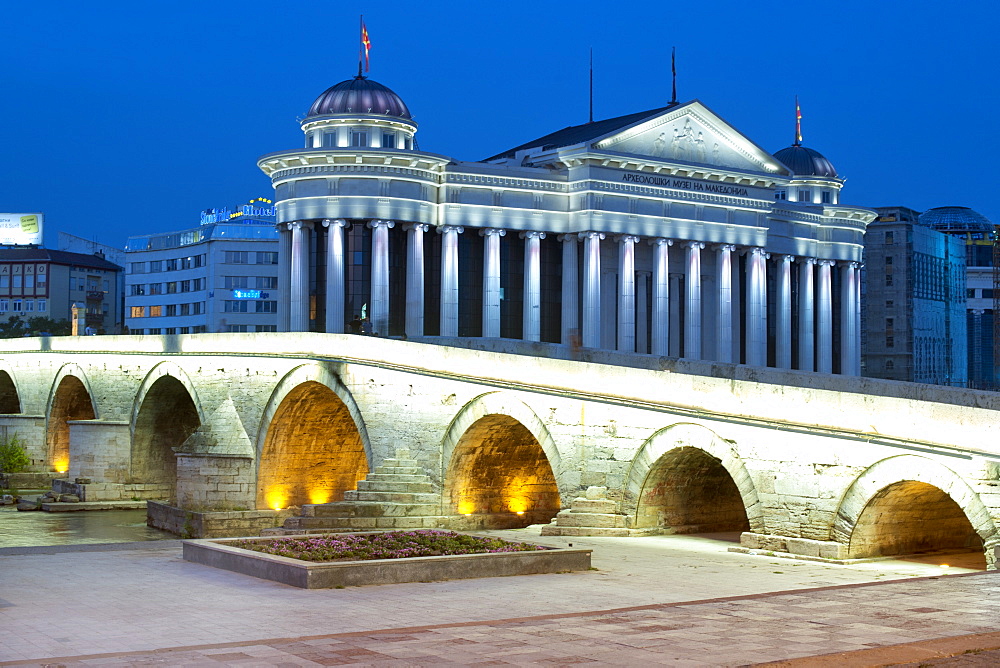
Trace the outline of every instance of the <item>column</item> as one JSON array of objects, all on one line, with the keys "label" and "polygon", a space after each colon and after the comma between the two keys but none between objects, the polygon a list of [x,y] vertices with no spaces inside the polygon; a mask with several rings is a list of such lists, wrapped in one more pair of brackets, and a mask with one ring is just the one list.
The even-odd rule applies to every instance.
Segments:
[{"label": "column", "polygon": [[524,260],[523,323],[522,338],[527,341],[540,341],[540,309],[541,301],[540,278],[540,240],[545,238],[545,232],[529,231],[520,233],[520,238],[525,239]]},{"label": "column", "polygon": [[649,339],[649,282],[651,274],[647,271],[636,271],[636,312],[635,316],[636,328],[636,351],[643,354],[648,354],[650,350]]},{"label": "column", "polygon": [[721,362],[733,362],[732,305],[733,301],[732,278],[732,253],[735,249],[735,245],[727,244],[721,244],[716,249],[716,280],[718,288],[718,308],[715,337],[716,343],[716,350],[715,359]]},{"label": "column", "polygon": [[368,227],[373,230],[372,244],[371,289],[371,307],[369,316],[372,324],[373,333],[383,337],[388,336],[389,320],[389,271],[388,248],[388,230],[394,227],[394,222],[385,220],[373,220],[368,223]]},{"label": "column", "polygon": [[617,350],[624,352],[635,352],[635,268],[634,247],[639,238],[631,235],[621,235],[616,238],[619,244],[617,324]]},{"label": "column", "polygon": [[732,302],[731,310],[732,318],[732,363],[743,363],[742,348],[744,333],[743,321],[741,315],[741,308],[744,301],[743,288],[744,279],[738,259],[732,262],[731,286]]},{"label": "column", "polygon": [[756,247],[748,250],[746,271],[747,275],[746,339],[746,364],[754,366],[766,366],[767,359],[766,318],[766,262],[767,255],[763,248]]},{"label": "column", "polygon": [[296,221],[289,224],[291,231],[291,264],[290,287],[290,331],[309,331],[309,262],[308,223],[301,221]]},{"label": "column", "polygon": [[855,348],[855,335],[856,287],[858,262],[846,262],[841,265],[841,298],[840,302],[841,310],[840,320],[841,342],[841,367],[840,374],[845,375],[857,375],[855,371],[859,357],[859,349]]},{"label": "column", "polygon": [[776,367],[784,369],[792,369],[791,280],[791,265],[792,257],[788,255],[782,255],[777,258],[776,294],[776,332],[775,351]]},{"label": "column", "polygon": [[684,244],[687,249],[685,284],[685,335],[683,356],[687,359],[701,359],[701,271],[700,252],[706,245],[701,242],[688,242]]},{"label": "column", "polygon": [[651,350],[652,354],[662,356],[669,355],[670,309],[669,295],[670,291],[669,276],[669,248],[672,244],[672,240],[659,238],[647,242],[653,247],[652,304],[652,333]]},{"label": "column", "polygon": [[861,361],[861,284],[860,269],[864,266],[860,263],[855,263],[854,302],[854,329],[853,333],[854,343],[855,357],[854,376],[862,376]]},{"label": "column", "polygon": [[819,260],[817,263],[819,267],[817,297],[818,302],[817,309],[817,321],[816,344],[817,371],[823,373],[832,373],[832,314],[831,269],[834,261],[828,260]]},{"label": "column", "polygon": [[500,336],[500,237],[505,236],[505,230],[489,228],[480,231],[480,236],[484,237],[482,336],[496,338]]},{"label": "column", "polygon": [[814,266],[817,261],[813,258],[801,258],[799,268],[799,309],[798,326],[799,356],[798,369],[806,371],[815,371],[815,348],[814,341],[815,337],[814,290]]},{"label": "column", "polygon": [[584,242],[583,300],[582,345],[589,348],[600,348],[600,322],[601,314],[600,291],[600,241],[606,238],[604,234],[597,232],[584,232],[579,235]]},{"label": "column", "polygon": [[558,239],[562,244],[562,273],[561,296],[561,344],[571,344],[574,337],[578,342],[580,335],[579,310],[578,306],[579,300],[578,236],[574,234],[559,235]]},{"label": "column", "polygon": [[681,304],[683,300],[683,296],[681,293],[682,274],[674,273],[669,275],[668,279],[669,283],[669,307],[670,311],[669,318],[669,356],[678,358],[682,356],[681,345]]},{"label": "column", "polygon": [[326,272],[326,315],[325,332],[330,333],[343,333],[345,324],[344,301],[344,243],[343,232],[348,223],[342,219],[333,220],[324,219],[321,225],[327,229]]},{"label": "column", "polygon": [[403,229],[407,232],[407,259],[405,336],[411,338],[424,336],[424,280],[425,276],[423,235],[430,227],[426,224],[415,223],[405,225]]},{"label": "column", "polygon": [[458,330],[458,235],[464,231],[463,227],[446,225],[438,228],[438,233],[442,235],[441,279],[440,314],[440,336],[449,337],[457,337]]},{"label": "column", "polygon": [[292,237],[289,224],[277,224],[279,235],[279,258],[278,279],[280,299],[279,303],[278,330],[282,332],[291,332],[290,321],[291,289],[291,259]]}]

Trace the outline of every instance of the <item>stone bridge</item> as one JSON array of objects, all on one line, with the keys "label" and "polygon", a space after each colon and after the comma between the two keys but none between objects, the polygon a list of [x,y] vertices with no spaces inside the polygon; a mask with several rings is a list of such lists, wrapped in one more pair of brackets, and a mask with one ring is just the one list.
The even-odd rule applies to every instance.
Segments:
[{"label": "stone bridge", "polygon": [[[590,350],[503,340],[448,340],[404,341],[336,334],[284,333],[151,337],[73,337],[0,341],[0,426],[26,442],[36,470],[52,470],[69,479],[90,479],[81,489],[89,500],[142,498],[196,510],[309,508],[355,496],[377,469],[406,451],[438,500],[432,513],[464,526],[509,526],[554,521],[552,530],[580,531],[600,505],[604,524],[635,533],[665,531],[742,531],[743,546],[831,560],[943,550],[976,550],[994,568],[1000,519],[1000,396],[984,392]],[[579,499],[590,486],[607,487],[607,499]]]}]

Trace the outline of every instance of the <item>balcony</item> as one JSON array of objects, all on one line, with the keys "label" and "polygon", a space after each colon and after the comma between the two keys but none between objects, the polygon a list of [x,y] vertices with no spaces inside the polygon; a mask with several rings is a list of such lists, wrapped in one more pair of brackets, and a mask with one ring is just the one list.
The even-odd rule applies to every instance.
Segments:
[{"label": "balcony", "polygon": [[88,291],[85,298],[89,301],[104,301],[105,293],[101,291]]}]

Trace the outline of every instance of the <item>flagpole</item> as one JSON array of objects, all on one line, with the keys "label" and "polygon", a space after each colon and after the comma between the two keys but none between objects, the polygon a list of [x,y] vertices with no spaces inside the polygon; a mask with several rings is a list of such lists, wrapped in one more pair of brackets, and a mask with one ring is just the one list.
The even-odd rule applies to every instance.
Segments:
[{"label": "flagpole", "polygon": [[676,47],[672,47],[671,65],[672,77],[672,96],[670,104],[673,105],[677,105],[676,72],[676,61],[675,57],[676,53]]},{"label": "flagpole", "polygon": [[795,140],[793,145],[797,146],[801,145],[802,138],[801,131],[801,112],[799,103],[797,95],[795,97],[796,113],[795,136]]},{"label": "flagpole", "polygon": [[364,25],[363,20],[363,15],[359,15],[359,66],[357,78],[362,78],[363,54],[364,47],[363,40]]},{"label": "flagpole", "polygon": [[590,51],[590,69],[589,76],[590,82],[589,117],[589,122],[593,123],[594,118],[593,111],[594,94],[593,81],[593,50],[591,46]]}]

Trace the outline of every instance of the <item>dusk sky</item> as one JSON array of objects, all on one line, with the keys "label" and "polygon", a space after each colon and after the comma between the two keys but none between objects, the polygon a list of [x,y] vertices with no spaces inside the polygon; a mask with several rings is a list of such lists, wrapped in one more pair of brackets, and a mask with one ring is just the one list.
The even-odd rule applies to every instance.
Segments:
[{"label": "dusk sky", "polygon": [[415,117],[421,150],[476,161],[559,128],[588,121],[588,48],[594,51],[595,119],[658,107],[670,100],[670,47],[677,46],[678,99],[697,98],[766,150],[774,152],[793,142],[795,95],[803,110],[803,144],[824,153],[847,180],[841,201],[862,206],[904,205],[919,210],[948,205],[968,206],[1000,223],[996,160],[1000,152],[999,8],[995,2],[915,3],[862,2],[812,3],[515,2],[381,2],[11,2],[4,5],[0,124],[0,212],[44,212],[46,246],[55,247],[58,230],[122,248],[127,237],[197,227],[200,211],[274,194],[255,162],[263,154],[303,146],[297,120],[323,90],[357,73],[358,15],[364,13],[372,44],[370,77],[399,93]]}]

